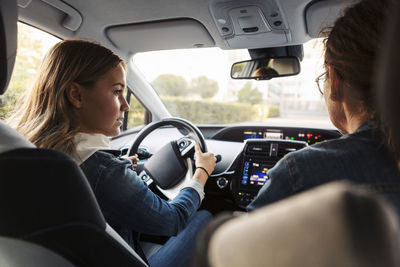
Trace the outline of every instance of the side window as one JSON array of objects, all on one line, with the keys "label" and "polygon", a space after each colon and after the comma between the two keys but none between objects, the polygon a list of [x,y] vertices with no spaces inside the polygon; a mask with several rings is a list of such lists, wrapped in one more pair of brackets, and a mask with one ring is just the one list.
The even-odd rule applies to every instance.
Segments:
[{"label": "side window", "polygon": [[[62,40],[31,26],[22,23],[18,23],[18,47],[16,60],[12,76],[6,93],[0,97],[0,120],[5,120],[10,116],[19,100],[30,88],[33,84],[35,79],[42,59],[47,51],[55,44]],[[145,124],[147,115],[144,107],[130,91],[128,91],[127,98],[130,105],[130,111],[124,116],[128,119],[124,128],[126,129]]]},{"label": "side window", "polygon": [[13,71],[12,77],[5,95],[0,96],[0,119],[3,120],[8,118],[11,114],[20,97],[22,97],[25,92],[30,89],[35,79],[41,61],[44,55],[51,46],[60,41],[61,40],[47,33],[35,28],[22,23],[18,23],[18,46],[16,60]]},{"label": "side window", "polygon": [[129,111],[125,113],[126,123],[126,127],[125,125],[124,130],[129,129],[133,127],[142,125],[146,124],[146,119],[147,113],[148,113],[144,107],[139,101],[134,94],[132,94],[130,90],[127,90],[127,100],[130,106],[130,110]]}]

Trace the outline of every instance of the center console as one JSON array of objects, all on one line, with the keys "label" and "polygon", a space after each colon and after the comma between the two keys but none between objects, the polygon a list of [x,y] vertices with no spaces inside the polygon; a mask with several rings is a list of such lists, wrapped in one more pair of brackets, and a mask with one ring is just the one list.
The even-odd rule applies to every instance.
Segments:
[{"label": "center console", "polygon": [[288,153],[298,150],[307,146],[307,143],[300,141],[281,140],[269,139],[263,139],[259,140],[249,139],[246,142],[239,164],[240,172],[235,176],[235,181],[232,185],[232,190],[235,199],[238,205],[243,208],[247,206],[257,195],[258,192],[264,184],[269,183],[268,171],[275,166],[275,165],[282,157]]}]

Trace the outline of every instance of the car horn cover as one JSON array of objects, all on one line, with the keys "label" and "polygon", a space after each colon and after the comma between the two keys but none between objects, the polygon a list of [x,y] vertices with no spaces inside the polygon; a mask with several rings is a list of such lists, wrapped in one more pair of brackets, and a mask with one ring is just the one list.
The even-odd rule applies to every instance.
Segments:
[{"label": "car horn cover", "polygon": [[152,156],[144,165],[144,169],[147,174],[152,178],[157,185],[163,189],[168,189],[174,186],[183,179],[187,171],[187,168],[184,160],[181,156],[176,141],[171,141],[171,142],[162,147],[159,151]]}]

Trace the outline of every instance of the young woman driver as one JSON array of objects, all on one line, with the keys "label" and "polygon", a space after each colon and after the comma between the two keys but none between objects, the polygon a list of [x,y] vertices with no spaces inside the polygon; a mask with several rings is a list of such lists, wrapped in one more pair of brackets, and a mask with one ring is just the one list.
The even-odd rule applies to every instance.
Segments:
[{"label": "young woman driver", "polygon": [[37,80],[28,94],[24,103],[10,121],[18,131],[38,147],[60,150],[75,158],[88,179],[107,222],[143,257],[140,247],[135,238],[137,233],[166,236],[177,236],[169,239],[166,244],[148,259],[150,266],[189,266],[196,234],[199,230],[212,216],[206,211],[196,212],[204,196],[204,186],[208,178],[207,173],[212,173],[217,160],[212,153],[203,153],[196,145],[196,164],[197,168],[191,181],[172,202],[165,201],[156,195],[142,182],[133,169],[132,162],[137,163],[135,158],[127,159],[119,157],[119,153],[110,149],[109,137],[118,135],[125,111],[129,110],[129,106],[124,97],[126,85],[126,66],[123,60],[108,49],[96,43],[82,40],[65,40],[55,45],[47,54],[42,62]]}]

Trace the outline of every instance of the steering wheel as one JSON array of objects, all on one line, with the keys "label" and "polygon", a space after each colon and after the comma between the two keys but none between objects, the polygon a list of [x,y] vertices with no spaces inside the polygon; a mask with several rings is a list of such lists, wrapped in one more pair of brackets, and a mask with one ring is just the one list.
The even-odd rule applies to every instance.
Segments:
[{"label": "steering wheel", "polygon": [[148,159],[144,164],[144,170],[138,175],[144,180],[153,179],[160,191],[169,199],[173,199],[185,185],[187,181],[191,179],[194,173],[191,160],[194,154],[194,146],[197,141],[202,151],[207,153],[207,148],[204,136],[197,127],[187,120],[180,118],[168,118],[155,122],[149,124],[140,131],[136,136],[128,152],[129,157],[136,154],[141,143],[150,133],[159,128],[168,125],[176,127],[178,129],[184,129],[190,133],[177,140],[173,140],[169,143],[165,145]]}]

